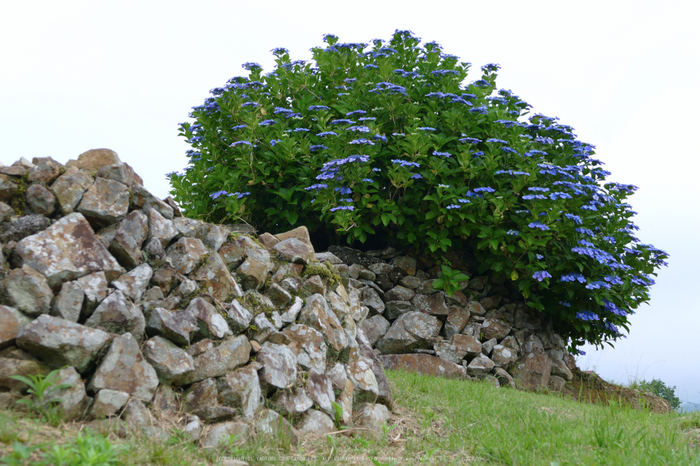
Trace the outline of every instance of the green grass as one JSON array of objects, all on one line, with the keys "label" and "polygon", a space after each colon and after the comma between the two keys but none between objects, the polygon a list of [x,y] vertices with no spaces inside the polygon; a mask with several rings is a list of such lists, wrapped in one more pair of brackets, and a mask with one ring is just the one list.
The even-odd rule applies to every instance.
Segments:
[{"label": "green grass", "polygon": [[377,433],[355,429],[291,446],[275,440],[260,439],[243,443],[232,442],[215,450],[203,451],[176,429],[166,442],[153,441],[141,436],[122,438],[113,431],[81,430],[78,424],[65,424],[58,429],[17,412],[0,411],[0,461],[10,464],[63,464],[70,465],[165,464],[169,465],[222,464],[222,457],[244,458],[251,464],[373,464],[377,465],[406,464],[575,465],[700,465],[700,413],[676,414],[657,414],[612,404],[606,406],[582,403],[551,394],[536,394],[494,387],[486,383],[463,382],[388,370],[388,376],[394,388],[395,406],[393,419]]}]

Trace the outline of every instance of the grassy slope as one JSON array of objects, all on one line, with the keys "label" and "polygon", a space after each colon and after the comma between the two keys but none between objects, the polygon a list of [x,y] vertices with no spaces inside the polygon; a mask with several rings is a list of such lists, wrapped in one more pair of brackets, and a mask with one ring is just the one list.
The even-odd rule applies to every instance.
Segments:
[{"label": "grassy slope", "polygon": [[[220,456],[245,457],[252,464],[271,464],[262,456],[278,458],[277,464],[419,464],[574,465],[700,465],[700,413],[679,414],[675,413],[658,414],[622,406],[616,400],[604,405],[581,403],[554,395],[528,393],[477,383],[435,378],[397,371],[389,371],[388,376],[394,387],[396,403],[392,420],[378,434],[356,429],[316,440],[307,439],[294,448],[269,439],[222,447],[215,451],[201,452],[176,431],[166,443],[137,438],[127,442],[113,433],[107,435],[112,446],[107,447],[101,434],[84,434],[76,441],[80,426],[68,424],[57,429],[14,412],[0,411],[0,456],[12,464],[37,464],[53,446],[64,451],[65,457],[84,457],[64,464],[182,464],[225,464]],[[40,447],[32,453],[29,460],[11,459],[20,453],[12,451],[14,442]],[[89,462],[90,453],[96,458],[101,451],[103,462]]]}]

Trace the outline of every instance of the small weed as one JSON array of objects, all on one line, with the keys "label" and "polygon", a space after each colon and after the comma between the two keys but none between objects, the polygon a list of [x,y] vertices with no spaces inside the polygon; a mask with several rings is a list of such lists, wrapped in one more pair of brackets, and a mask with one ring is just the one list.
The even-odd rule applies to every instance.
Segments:
[{"label": "small weed", "polygon": [[28,393],[33,397],[30,399],[22,399],[15,402],[26,406],[28,410],[33,412],[53,425],[57,425],[60,421],[60,407],[57,405],[64,400],[55,397],[55,392],[71,387],[71,384],[56,384],[58,375],[60,369],[56,369],[45,376],[41,375],[30,375],[26,377],[17,374],[9,377],[22,382],[29,386]]}]

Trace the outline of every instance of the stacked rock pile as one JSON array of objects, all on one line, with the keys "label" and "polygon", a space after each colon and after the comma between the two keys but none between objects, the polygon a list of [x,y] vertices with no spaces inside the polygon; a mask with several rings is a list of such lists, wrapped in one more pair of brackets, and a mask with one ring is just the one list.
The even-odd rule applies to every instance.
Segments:
[{"label": "stacked rock pile", "polygon": [[[460,283],[460,290],[450,296],[434,288],[433,284],[440,272],[430,259],[420,255],[410,256],[390,248],[366,253],[343,247],[331,246],[335,266],[351,287],[360,290],[362,302],[369,310],[368,317],[360,326],[385,368],[400,368],[433,375],[491,380],[493,384],[530,389],[546,388],[560,391],[573,376],[572,372],[576,367],[574,357],[567,351],[564,339],[552,330],[551,322],[546,322],[526,307],[520,294],[507,282],[482,275]],[[464,270],[466,275],[471,276],[470,270]]]},{"label": "stacked rock pile", "polygon": [[87,152],[63,166],[50,158],[23,159],[0,170],[0,405],[8,407],[25,394],[27,386],[9,376],[44,374],[59,369],[57,383],[70,385],[52,394],[61,399],[64,419],[109,423],[117,417],[153,436],[166,436],[165,419],[177,419],[190,437],[208,448],[236,434],[242,441],[256,434],[275,434],[293,442],[306,433],[324,434],[346,424],[378,429],[389,417],[393,398],[381,363],[360,328],[369,311],[358,288],[337,274],[351,268],[318,262],[305,227],[275,236],[263,235],[270,248],[263,246],[245,226],[210,224],[182,217],[172,199],[159,200],[144,189],[141,178],[111,150],[101,149]]}]

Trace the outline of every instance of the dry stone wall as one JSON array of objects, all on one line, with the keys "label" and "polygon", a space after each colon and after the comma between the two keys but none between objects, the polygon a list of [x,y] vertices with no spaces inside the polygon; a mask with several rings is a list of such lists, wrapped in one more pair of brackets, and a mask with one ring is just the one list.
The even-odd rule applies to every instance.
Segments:
[{"label": "dry stone wall", "polygon": [[389,419],[393,396],[383,368],[400,368],[440,376],[487,379],[498,385],[561,388],[576,366],[562,339],[546,324],[531,315],[516,293],[485,275],[471,278],[451,297],[431,286],[439,272],[427,258],[388,249],[366,253],[334,245],[325,253],[315,253],[306,228],[258,236],[246,225],[218,225],[185,218],[171,199],[159,200],[144,188],[141,178],[110,149],[88,151],[64,166],[49,158],[22,159],[0,171],[0,405],[8,407],[25,394],[27,386],[9,376],[47,373],[59,369],[58,382],[70,385],[54,394],[61,399],[64,419],[111,424],[118,418],[154,437],[164,437],[174,418],[193,440],[208,448],[236,434],[242,441],[254,435],[274,434],[296,442],[302,435],[327,433],[345,424],[377,429]]},{"label": "dry stone wall", "polygon": [[393,397],[382,366],[360,328],[368,312],[358,289],[343,283],[333,268],[317,261],[305,227],[276,237],[276,245],[265,248],[245,226],[210,224],[182,217],[172,199],[159,200],[145,190],[139,177],[110,150],[90,150],[64,166],[47,157],[0,167],[0,405],[8,407],[25,394],[27,387],[10,376],[44,374],[59,369],[57,383],[70,386],[57,392],[65,419],[109,423],[118,418],[156,438],[167,435],[165,420],[180,419],[178,426],[207,448],[237,434],[242,441],[256,434],[274,434],[294,442],[307,433],[323,434],[343,425],[377,426],[388,420]]}]

